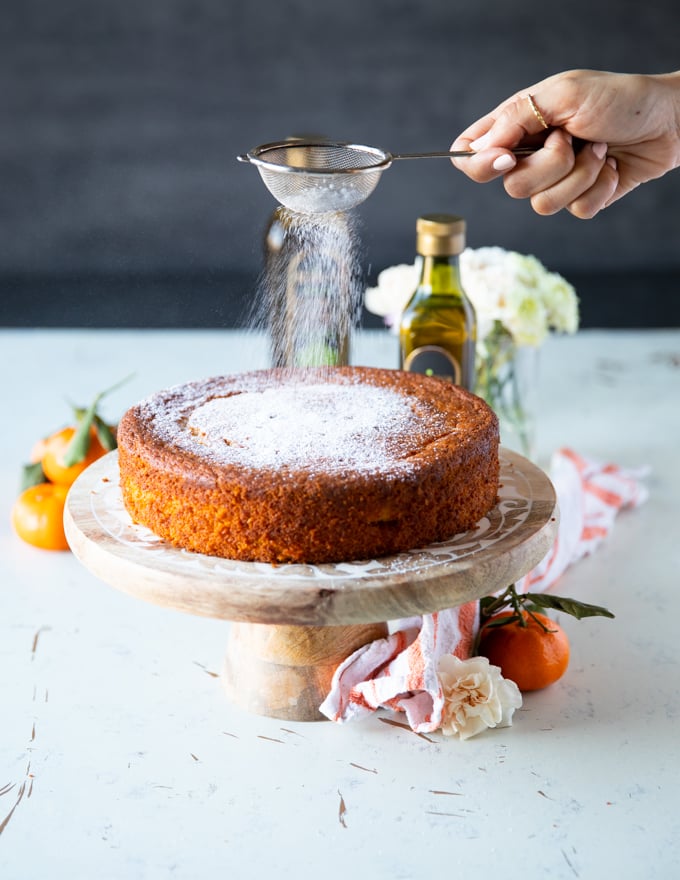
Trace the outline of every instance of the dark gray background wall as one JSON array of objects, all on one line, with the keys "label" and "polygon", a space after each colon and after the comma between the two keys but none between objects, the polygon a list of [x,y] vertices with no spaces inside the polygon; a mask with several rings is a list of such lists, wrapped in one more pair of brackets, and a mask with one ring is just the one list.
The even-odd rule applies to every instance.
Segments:
[{"label": "dark gray background wall", "polygon": [[[336,0],[261,0],[256,2],[162,0],[4,0],[0,28],[0,321],[1,325],[220,325],[241,321],[261,266],[262,231],[274,203],[254,169],[236,163],[236,155],[259,143],[306,131],[381,146],[396,152],[447,148],[459,131],[510,93],[563,68],[578,67],[661,73],[679,68],[680,8],[676,0],[560,3],[489,0],[478,4],[453,0]],[[505,195],[499,182],[479,187],[442,161],[395,164],[360,211],[364,264],[372,275],[390,263],[412,260],[414,218],[423,211],[442,210],[466,215],[471,246],[494,244],[531,253],[577,283],[586,325],[680,325],[677,290],[680,279],[680,170],[641,188],[592,221],[578,221],[566,213],[544,219]]]}]

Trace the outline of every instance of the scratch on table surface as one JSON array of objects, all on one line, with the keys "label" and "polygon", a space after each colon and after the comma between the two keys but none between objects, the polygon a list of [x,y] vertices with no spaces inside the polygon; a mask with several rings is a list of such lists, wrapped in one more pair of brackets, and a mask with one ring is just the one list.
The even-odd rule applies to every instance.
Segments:
[{"label": "scratch on table surface", "polygon": [[34,635],[32,645],[32,649],[31,653],[32,655],[32,659],[34,658],[36,653],[40,636],[42,632],[48,631],[52,628],[48,626],[43,626],[38,629]]},{"label": "scratch on table surface", "polygon": [[564,849],[560,850],[568,866],[576,877],[581,876],[570,859]]},{"label": "scratch on table surface", "polygon": [[427,815],[431,815],[451,817],[458,818],[466,818],[466,816],[462,814],[429,810],[425,811]]},{"label": "scratch on table surface", "polygon": [[269,741],[278,743],[285,744],[284,741],[277,738],[270,737],[263,735],[258,735],[257,738]]},{"label": "scratch on table surface", "polygon": [[222,734],[233,738],[239,738],[237,735],[227,731],[222,731]]},{"label": "scratch on table surface", "polygon": [[19,788],[16,801],[10,811],[0,823],[0,835],[2,834],[12,818],[15,811],[22,799],[26,790],[26,782],[24,781]]},{"label": "scratch on table surface", "polygon": [[430,790],[430,793],[435,795],[458,796],[463,796],[463,792],[454,792],[446,790]]},{"label": "scratch on table surface", "polygon": [[200,762],[200,760],[194,753],[190,753],[191,757],[193,758],[195,762]]},{"label": "scratch on table surface", "polygon": [[340,791],[338,789],[338,794],[340,798],[338,813],[338,819],[343,828],[347,828],[346,817],[347,810],[345,802],[343,797]]},{"label": "scratch on table surface", "polygon": [[408,731],[412,731],[410,727],[407,723],[397,721],[393,719],[380,717],[378,720],[383,723],[403,729]]},{"label": "scratch on table surface", "polygon": [[350,762],[350,765],[358,769],[368,772],[373,773],[377,775],[378,771],[374,768],[368,768],[354,762]]},{"label": "scratch on table surface", "polygon": [[383,723],[397,727],[401,728],[418,736],[430,743],[435,742],[424,734],[419,732],[414,731],[407,723],[399,722],[395,720],[387,718],[380,717],[378,720]]},{"label": "scratch on table surface", "polygon": [[541,790],[537,790],[537,793],[544,798],[550,800],[552,800],[552,798],[551,798]]},{"label": "scratch on table surface", "polygon": [[280,728],[283,732],[298,736],[302,738],[306,738],[300,732],[286,728],[281,727],[283,728]]},{"label": "scratch on table surface", "polygon": [[197,661],[193,661],[195,665],[202,669],[206,674],[214,678],[219,678],[219,673],[209,670],[206,666],[201,663]]},{"label": "scratch on table surface", "polygon": [[[34,684],[32,701],[36,703],[38,690],[37,685],[35,685]],[[48,689],[45,689],[44,696],[44,702],[47,703],[49,698],[49,694]]]},{"label": "scratch on table surface", "polygon": [[[31,758],[28,757],[23,779],[16,792],[16,799],[10,810],[0,822],[0,835],[4,832],[23,798],[30,798],[33,792],[35,775],[31,770]],[[34,634],[31,647],[31,663],[35,657],[39,643],[40,637],[43,632],[51,630],[50,626],[45,625],[37,629]],[[35,744],[37,733],[37,723],[34,716],[31,728],[29,742],[26,746],[27,757],[35,750]],[[18,783],[10,782],[0,788],[0,796],[4,796],[15,789]],[[32,703],[37,702],[39,688],[34,682],[32,696]],[[45,688],[43,701],[48,702],[48,692]]]}]

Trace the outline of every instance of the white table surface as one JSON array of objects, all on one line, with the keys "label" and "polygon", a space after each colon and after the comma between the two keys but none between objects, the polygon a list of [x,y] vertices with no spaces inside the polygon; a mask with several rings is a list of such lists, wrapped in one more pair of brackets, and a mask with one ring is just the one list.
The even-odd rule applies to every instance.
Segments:
[{"label": "white table surface", "polygon": [[[542,352],[540,458],[545,464],[552,450],[564,444],[590,456],[630,466],[650,464],[650,499],[642,508],[621,514],[605,546],[566,573],[558,592],[610,607],[616,620],[560,618],[573,643],[567,676],[551,688],[527,696],[513,726],[461,742],[436,734],[423,737],[385,721],[401,719],[384,712],[356,724],[297,723],[245,714],[225,701],[218,678],[230,625],[146,604],[99,582],[70,554],[38,551],[15,538],[8,522],[20,467],[36,438],[67,421],[66,397],[80,404],[130,372],[135,376],[104,403],[103,412],[112,419],[146,393],[191,378],[266,365],[266,348],[260,338],[221,331],[0,331],[2,437],[0,466],[0,878],[144,878],[353,877],[402,878],[478,876],[478,870],[496,869],[503,878],[673,878],[680,873],[680,332],[589,332],[549,341]],[[374,330],[355,341],[353,362],[396,366],[394,338]]]}]

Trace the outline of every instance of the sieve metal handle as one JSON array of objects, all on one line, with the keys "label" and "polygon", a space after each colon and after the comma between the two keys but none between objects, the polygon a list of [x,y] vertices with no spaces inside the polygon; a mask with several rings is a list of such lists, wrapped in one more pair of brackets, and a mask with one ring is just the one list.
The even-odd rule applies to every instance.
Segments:
[{"label": "sieve metal handle", "polygon": [[[470,150],[462,150],[458,151],[450,151],[415,153],[405,153],[399,154],[385,153],[391,160],[405,159],[436,158],[461,158],[476,155],[476,151]],[[529,155],[536,152],[536,148],[526,147],[516,149],[509,151],[518,156]],[[251,163],[252,157],[247,153],[236,156],[238,162]]]},{"label": "sieve metal handle", "polygon": [[[405,159],[438,158],[457,158],[473,156],[478,152],[471,150],[461,150],[459,151],[450,151],[417,153],[395,154],[389,154],[392,160]],[[517,148],[511,151],[514,155],[519,156],[528,155],[536,152],[536,148],[525,147],[523,148]]]}]

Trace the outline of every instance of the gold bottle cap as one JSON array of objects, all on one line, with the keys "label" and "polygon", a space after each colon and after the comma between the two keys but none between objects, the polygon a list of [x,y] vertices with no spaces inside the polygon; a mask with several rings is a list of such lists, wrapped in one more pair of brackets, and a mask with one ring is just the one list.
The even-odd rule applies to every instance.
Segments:
[{"label": "gold bottle cap", "polygon": [[453,256],[459,254],[464,250],[466,242],[466,224],[465,219],[459,216],[444,214],[429,214],[418,217],[416,225],[416,252],[423,256]]}]

